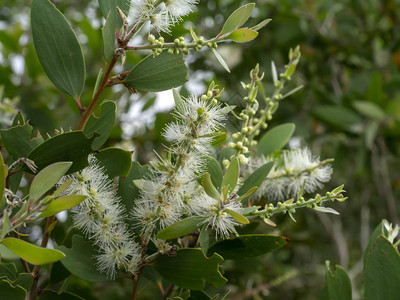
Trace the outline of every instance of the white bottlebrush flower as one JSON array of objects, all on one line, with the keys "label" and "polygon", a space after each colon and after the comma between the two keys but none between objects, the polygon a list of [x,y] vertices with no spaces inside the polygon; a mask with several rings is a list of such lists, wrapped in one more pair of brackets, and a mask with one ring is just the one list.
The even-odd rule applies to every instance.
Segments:
[{"label": "white bottlebrush flower", "polygon": [[[123,267],[127,271],[136,270],[138,265],[140,261],[140,252],[139,248],[137,244],[133,242],[129,242],[118,245],[118,247],[107,246],[102,249],[103,253],[97,256],[97,266],[100,271],[107,274],[110,278],[115,278],[116,272],[116,267]],[[136,266],[133,265],[135,262]]]},{"label": "white bottlebrush flower", "polygon": [[195,6],[199,2],[196,0],[167,0],[166,2],[165,0],[166,9],[168,10],[172,17],[179,17],[184,16],[192,12]]},{"label": "white bottlebrush flower", "polygon": [[250,173],[260,166],[271,161],[275,161],[275,165],[254,195],[258,198],[267,197],[271,200],[282,200],[297,196],[305,182],[304,192],[311,193],[323,187],[323,184],[329,181],[333,170],[329,164],[322,164],[318,157],[312,155],[311,151],[307,148],[301,149],[292,149],[283,151],[279,158],[271,156],[251,159],[248,167],[249,169],[247,173]]},{"label": "white bottlebrush flower", "polygon": [[131,2],[131,6],[130,13],[128,18],[130,23],[134,24],[139,23],[145,22],[149,20],[153,14],[155,7],[154,8],[155,1],[153,0],[132,0]]},{"label": "white bottlebrush flower", "polygon": [[193,196],[192,200],[190,204],[193,214],[196,215],[206,217],[206,222],[213,230],[214,228],[216,234],[216,238],[220,237],[225,238],[229,238],[232,233],[236,233],[235,227],[242,225],[237,221],[229,214],[224,209],[229,209],[240,213],[242,206],[240,202],[233,202],[225,203],[221,208],[221,203],[217,200],[212,198],[205,194],[203,189],[199,194]]},{"label": "white bottlebrush flower", "polygon": [[225,116],[219,104],[214,104],[207,100],[200,100],[202,99],[192,95],[187,98],[184,98],[184,105],[173,113],[177,120],[177,121],[168,125],[164,133],[165,138],[177,146],[181,146],[182,148],[177,147],[177,152],[180,149],[187,151],[187,147],[190,147],[198,152],[202,154],[208,153],[208,149],[212,139],[211,135],[217,131],[222,126]]},{"label": "white bottlebrush flower", "polygon": [[116,273],[117,268],[123,267],[126,271],[136,270],[138,268],[132,264],[140,261],[140,256],[139,245],[132,241],[133,238],[123,220],[124,212],[120,204],[120,199],[112,182],[105,173],[95,157],[89,156],[89,166],[77,174],[66,178],[74,180],[67,190],[65,194],[75,194],[79,193],[88,197],[75,209],[74,219],[74,226],[80,229],[99,246],[99,254],[97,258],[99,270],[107,273],[110,278],[114,278]]}]

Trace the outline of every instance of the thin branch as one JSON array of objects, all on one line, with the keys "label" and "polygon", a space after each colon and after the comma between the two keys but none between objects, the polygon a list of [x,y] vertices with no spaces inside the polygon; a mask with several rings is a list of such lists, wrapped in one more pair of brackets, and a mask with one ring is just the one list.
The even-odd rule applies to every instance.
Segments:
[{"label": "thin branch", "polygon": [[[39,265],[35,265],[33,270],[32,272],[33,280],[34,280],[31,288],[29,294],[29,299],[32,300],[36,299],[38,295],[38,283],[40,274],[40,270],[41,266]],[[44,248],[46,247],[49,240],[50,234],[49,229],[50,225],[54,222],[55,217],[54,215],[52,216],[47,218],[47,220],[44,231],[41,244],[41,247]]]}]

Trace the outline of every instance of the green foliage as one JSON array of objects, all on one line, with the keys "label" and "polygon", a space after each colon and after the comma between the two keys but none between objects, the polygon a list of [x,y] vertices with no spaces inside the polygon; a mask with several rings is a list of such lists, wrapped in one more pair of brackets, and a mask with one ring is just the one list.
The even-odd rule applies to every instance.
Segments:
[{"label": "green foliage", "polygon": [[366,252],[364,270],[365,300],[376,299],[396,299],[400,296],[398,289],[398,283],[400,279],[400,255],[398,251],[384,236],[380,235],[374,242],[370,251]]},{"label": "green foliage", "polygon": [[28,243],[22,240],[14,238],[9,237],[2,240],[0,243],[7,247],[10,250],[23,259],[33,264],[38,265],[46,264],[54,262],[60,260],[65,257],[65,254],[58,250],[42,248]]},{"label": "green foliage", "polygon": [[55,248],[65,253],[65,258],[60,261],[66,269],[71,273],[87,281],[92,282],[98,282],[107,280],[107,275],[99,272],[95,267],[96,263],[94,256],[96,252],[93,246],[89,241],[85,241],[82,236],[74,235],[72,238],[72,246],[70,249],[64,246],[59,245],[55,245]]},{"label": "green foliage", "polygon": [[245,23],[249,18],[255,6],[254,2],[249,4],[245,5],[244,5],[234,11],[228,18],[225,22],[225,23],[219,35],[219,36],[232,32],[237,29]]},{"label": "green foliage", "polygon": [[85,81],[85,64],[80,43],[68,22],[59,10],[48,0],[34,0],[32,6],[31,17],[33,38],[37,55],[47,75],[57,88],[75,98],[79,100]]},{"label": "green foliage", "polygon": [[92,144],[92,150],[99,150],[101,146],[105,143],[111,131],[114,124],[116,113],[116,106],[115,102],[111,101],[104,101],[100,106],[100,116],[96,118],[93,114],[87,122],[83,131],[88,138],[92,137],[95,132],[98,136],[94,140]]},{"label": "green foliage", "polygon": [[218,269],[219,264],[223,262],[223,258],[217,254],[213,254],[211,257],[207,258],[200,249],[193,249],[184,248],[178,249],[175,256],[162,255],[158,257],[154,264],[155,269],[165,278],[169,281],[181,287],[196,290],[200,290],[204,288],[206,282],[211,283],[216,287],[220,287],[228,281],[223,277]]},{"label": "green foliage", "polygon": [[56,199],[51,201],[49,205],[45,208],[39,216],[38,218],[42,218],[51,216],[56,214],[62,211],[71,209],[85,200],[86,196],[78,195],[68,195]]},{"label": "green foliage", "polygon": [[92,152],[91,145],[95,137],[87,138],[82,131],[71,131],[53,137],[47,140],[32,150],[27,157],[36,163],[38,170],[41,170],[50,164],[62,161],[71,161],[72,165],[69,170],[68,173],[76,172],[87,165],[87,156]]},{"label": "green foliage", "polygon": [[352,291],[351,282],[349,277],[346,272],[342,267],[337,265],[332,268],[329,261],[326,261],[326,285],[324,289],[324,293],[321,299],[326,299],[337,300],[341,299],[345,300],[348,299],[348,300],[352,299]]},{"label": "green foliage", "polygon": [[184,62],[182,54],[176,55],[171,55],[165,51],[157,56],[149,55],[140,62],[130,71],[128,76],[125,81],[126,84],[136,90],[152,92],[157,92],[166,90],[180,86],[187,81],[187,68]]},{"label": "green foliage", "polygon": [[269,130],[261,139],[258,146],[257,151],[257,155],[263,155],[267,156],[279,150],[286,145],[290,138],[293,134],[295,129],[295,125],[290,123],[286,124],[283,124],[275,127]]},{"label": "green foliage", "polygon": [[36,201],[41,197],[49,190],[60,180],[62,176],[66,174],[68,170],[71,166],[73,162],[59,162],[50,165],[41,170],[35,177],[30,187],[29,194],[29,199],[32,201]]},{"label": "green foliage", "polygon": [[205,217],[194,216],[179,221],[169,226],[161,231],[157,234],[157,238],[162,239],[173,239],[187,235],[195,231],[205,222]]},{"label": "green foliage", "polygon": [[118,148],[107,148],[100,151],[94,155],[99,161],[100,166],[104,167],[107,174],[110,178],[121,176],[126,176],[129,174],[132,164],[132,153]]},{"label": "green foliage", "polygon": [[254,234],[252,235],[243,235],[239,236],[234,239],[221,241],[213,245],[208,251],[208,255],[215,253],[219,254],[226,259],[238,260],[245,259],[262,255],[276,250],[287,244],[289,240],[285,237],[262,234]]}]

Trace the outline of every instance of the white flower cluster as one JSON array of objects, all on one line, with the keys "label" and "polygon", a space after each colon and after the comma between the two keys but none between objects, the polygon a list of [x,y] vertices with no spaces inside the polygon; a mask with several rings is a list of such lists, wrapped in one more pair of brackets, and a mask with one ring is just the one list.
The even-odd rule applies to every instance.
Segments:
[{"label": "white flower cluster", "polygon": [[84,169],[78,174],[66,177],[62,180],[74,179],[65,194],[75,194],[86,195],[87,197],[74,211],[73,219],[75,227],[82,230],[90,239],[93,239],[100,249],[100,253],[97,257],[97,266],[100,271],[106,273],[111,278],[115,277],[117,268],[123,267],[126,271],[133,273],[137,271],[141,258],[139,245],[133,241],[133,237],[123,220],[124,215],[124,211],[120,204],[120,200],[112,183],[98,163],[95,157],[89,156],[89,166]]},{"label": "white flower cluster", "polygon": [[266,197],[270,200],[284,200],[296,196],[300,191],[305,181],[305,192],[311,193],[323,187],[323,184],[329,181],[332,173],[332,167],[328,164],[322,164],[318,157],[313,156],[311,152],[307,147],[300,149],[292,149],[283,151],[278,159],[274,156],[252,158],[249,163],[250,172],[264,164],[271,161],[275,162],[274,166],[255,194],[256,198]]},{"label": "white flower cluster", "polygon": [[130,19],[133,24],[149,23],[158,32],[170,33],[170,27],[181,21],[182,17],[190,13],[198,2],[198,0],[168,0],[164,1],[148,0],[132,0],[130,15]]},{"label": "white flower cluster", "polygon": [[225,207],[238,212],[240,204],[229,204],[222,206],[220,202],[206,195],[202,187],[198,184],[197,179],[202,171],[206,155],[212,141],[212,136],[222,124],[225,118],[225,114],[220,105],[205,97],[201,98],[191,96],[186,99],[181,107],[176,108],[174,115],[177,121],[168,125],[163,135],[172,143],[170,150],[172,156],[167,161],[160,158],[157,162],[152,164],[153,168],[150,176],[140,183],[141,197],[137,200],[133,212],[133,216],[145,237],[154,240],[155,231],[162,229],[178,221],[184,217],[193,215],[204,216],[208,224],[215,229],[217,235],[227,237],[231,232],[235,232],[234,226],[239,224],[229,215],[223,211]]}]

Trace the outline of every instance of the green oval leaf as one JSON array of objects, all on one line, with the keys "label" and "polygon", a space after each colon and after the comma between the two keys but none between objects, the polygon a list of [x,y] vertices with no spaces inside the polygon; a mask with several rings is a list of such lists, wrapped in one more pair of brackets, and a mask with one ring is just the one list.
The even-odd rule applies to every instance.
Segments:
[{"label": "green oval leaf", "polygon": [[68,195],[56,199],[50,202],[50,203],[42,212],[39,216],[38,218],[43,218],[51,216],[56,214],[62,211],[71,209],[86,199],[86,196],[78,195]]},{"label": "green oval leaf", "polygon": [[267,176],[271,170],[274,164],[274,162],[268,162],[257,169],[247,178],[246,179],[243,184],[238,191],[238,195],[241,196],[245,194],[254,187],[258,186],[259,187]]},{"label": "green oval leaf", "polygon": [[364,269],[364,278],[365,300],[395,300],[399,299],[400,266],[400,255],[398,251],[383,235],[379,235],[374,242],[372,246],[366,254]]},{"label": "green oval leaf", "polygon": [[182,249],[178,249],[175,256],[162,255],[158,257],[154,264],[155,269],[166,279],[172,283],[183,288],[196,290],[200,290],[204,288],[206,282],[211,283],[216,287],[222,287],[227,281],[221,274],[219,270],[219,264],[223,262],[223,258],[217,254],[212,255],[210,258],[205,257],[201,249],[184,248]]},{"label": "green oval leaf", "polygon": [[275,127],[268,131],[261,139],[258,145],[257,152],[258,156],[262,155],[266,156],[275,152],[276,151],[281,149],[287,143],[294,132],[295,128],[295,125],[291,123],[286,123],[288,124],[283,124]]},{"label": "green oval leaf", "polygon": [[239,28],[232,32],[228,37],[230,39],[235,42],[239,43],[243,43],[248,42],[253,40],[258,36],[258,32],[247,28]]},{"label": "green oval leaf", "polygon": [[35,48],[40,62],[49,78],[57,88],[77,99],[79,99],[85,80],[85,64],[80,44],[74,32],[68,22],[60,11],[48,0],[34,0],[32,5],[31,14],[32,31]]},{"label": "green oval leaf", "polygon": [[103,41],[104,51],[105,58],[109,58],[113,55],[116,48],[116,31],[120,29],[123,23],[121,18],[117,10],[117,6],[121,9],[126,16],[129,14],[130,1],[122,0],[98,0],[99,6],[104,18],[106,18],[106,22],[102,30]]},{"label": "green oval leaf", "polygon": [[40,265],[54,262],[60,260],[65,257],[65,254],[58,250],[42,248],[31,244],[22,240],[14,238],[9,237],[0,242],[2,244],[17,255],[28,262],[35,265]]},{"label": "green oval leaf", "polygon": [[212,50],[214,54],[219,62],[228,73],[230,73],[230,70],[228,65],[219,53],[213,48],[212,49]]},{"label": "green oval leaf", "polygon": [[223,175],[223,173],[220,165],[217,160],[212,157],[207,156],[206,169],[209,174],[210,174],[211,180],[216,189],[220,190],[222,181]]},{"label": "green oval leaf", "polygon": [[42,137],[32,139],[32,133],[33,127],[28,123],[24,123],[24,124],[13,127],[7,130],[0,130],[1,137],[6,148],[8,153],[12,156],[14,160],[23,157],[27,157],[30,152],[36,147],[44,142]]},{"label": "green oval leaf", "polygon": [[326,261],[326,292],[325,290],[326,295],[326,299],[333,300],[352,300],[352,291],[351,282],[349,277],[347,273],[341,266],[337,265],[336,264],[335,269],[331,268],[329,261]]},{"label": "green oval leaf", "polygon": [[224,240],[213,245],[208,251],[208,255],[215,253],[215,252],[219,254],[225,259],[239,260],[259,256],[278,249],[288,243],[290,239],[280,236],[269,235],[263,234],[255,234],[253,235],[243,235],[231,240]]},{"label": "green oval leaf", "polygon": [[157,92],[171,89],[172,88],[180,86],[187,81],[187,68],[184,62],[182,54],[176,55],[167,54],[169,53],[166,50],[157,56],[149,55],[137,64],[130,72],[125,81],[126,84],[131,87],[138,90],[152,92]]},{"label": "green oval leaf", "polygon": [[99,160],[100,166],[103,166],[107,175],[111,178],[118,176],[126,176],[128,175],[132,165],[132,152],[126,151],[122,149],[118,148],[106,148],[95,154],[94,156]]},{"label": "green oval leaf", "polygon": [[217,36],[221,36],[225,34],[233,31],[243,25],[249,18],[255,6],[255,3],[251,3],[242,6],[237,9],[229,16],[224,25],[221,31]]},{"label": "green oval leaf", "polygon": [[220,198],[220,195],[218,191],[214,186],[211,180],[210,174],[209,173],[205,173],[203,177],[202,184],[203,188],[207,195],[217,200],[221,199]]},{"label": "green oval leaf", "polygon": [[345,131],[352,132],[358,132],[359,130],[356,125],[357,125],[363,121],[360,116],[351,110],[347,108],[342,106],[330,105],[320,106],[312,110],[313,115],[317,118],[328,124],[336,127]]},{"label": "green oval leaf", "polygon": [[233,191],[236,186],[239,176],[240,167],[238,158],[234,158],[227,169],[222,182],[222,187],[225,187],[229,185],[229,191]]},{"label": "green oval leaf", "polygon": [[33,201],[37,200],[41,197],[57,183],[65,174],[71,166],[73,162],[59,162],[48,166],[38,173],[33,180],[29,192],[29,199]]},{"label": "green oval leaf", "polygon": [[173,239],[184,236],[193,232],[199,228],[204,222],[206,219],[205,217],[195,216],[191,216],[193,217],[186,218],[175,223],[171,225],[159,232],[156,236],[157,238],[162,239]]},{"label": "green oval leaf", "polygon": [[358,100],[360,101],[353,101],[352,103],[355,109],[361,114],[369,118],[376,119],[383,119],[387,117],[386,113],[383,110],[383,109],[376,104],[371,102]]},{"label": "green oval leaf", "polygon": [[95,266],[96,262],[95,256],[98,254],[90,242],[86,241],[82,237],[78,235],[74,235],[72,238],[72,246],[70,249],[64,246],[60,246],[55,243],[54,247],[64,252],[66,255],[66,257],[60,261],[68,271],[77,276],[87,281],[92,282],[98,282],[107,280],[106,274],[101,274]]},{"label": "green oval leaf", "polygon": [[237,221],[242,224],[248,224],[250,223],[248,219],[246,217],[239,213],[235,211],[229,209],[225,209],[226,212],[230,215]]},{"label": "green oval leaf", "polygon": [[87,157],[92,152],[91,145],[95,136],[89,139],[84,135],[82,131],[73,131],[54,136],[47,140],[35,148],[29,153],[28,158],[34,161],[38,168],[40,170],[53,163],[63,161],[72,161],[73,163],[67,174],[75,172],[82,169],[88,165]]},{"label": "green oval leaf", "polygon": [[91,137],[95,132],[99,134],[94,140],[92,144],[92,149],[97,150],[105,143],[110,133],[114,123],[117,109],[116,105],[114,101],[104,101],[100,106],[100,116],[98,117],[91,115],[85,126],[83,130],[86,136]]}]

